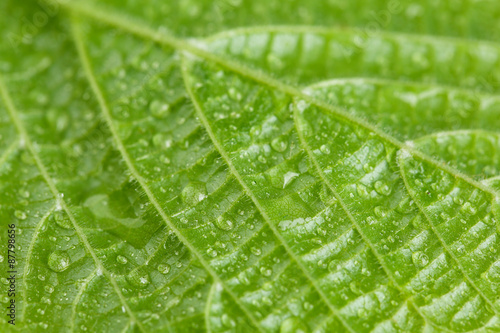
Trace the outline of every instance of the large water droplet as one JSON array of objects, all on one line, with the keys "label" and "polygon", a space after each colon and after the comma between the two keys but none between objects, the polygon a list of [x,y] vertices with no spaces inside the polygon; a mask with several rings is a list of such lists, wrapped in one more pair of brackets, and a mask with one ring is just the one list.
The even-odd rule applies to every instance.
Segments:
[{"label": "large water droplet", "polygon": [[56,272],[61,272],[67,269],[70,263],[70,259],[68,254],[66,252],[62,251],[55,251],[49,256],[48,260],[48,264],[49,268]]}]

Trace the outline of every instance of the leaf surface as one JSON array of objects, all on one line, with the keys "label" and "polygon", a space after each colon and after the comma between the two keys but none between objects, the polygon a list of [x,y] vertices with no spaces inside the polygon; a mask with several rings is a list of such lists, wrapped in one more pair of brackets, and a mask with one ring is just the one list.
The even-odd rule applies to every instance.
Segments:
[{"label": "leaf surface", "polygon": [[[383,18],[388,4],[376,2],[295,1],[284,7],[279,1],[194,1],[163,3],[67,2],[51,6],[7,1],[0,6],[14,14],[2,23],[0,71],[0,139],[1,217],[18,228],[17,322],[15,328],[2,318],[1,328],[8,331],[208,332],[293,332],[437,332],[494,331],[500,329],[498,297],[500,278],[498,259],[500,115],[500,48],[497,35],[490,34],[500,7],[494,1],[463,2],[454,15],[444,2],[404,5],[378,33],[365,30],[374,12]],[[26,18],[34,18],[45,12],[47,22],[26,34]]]}]

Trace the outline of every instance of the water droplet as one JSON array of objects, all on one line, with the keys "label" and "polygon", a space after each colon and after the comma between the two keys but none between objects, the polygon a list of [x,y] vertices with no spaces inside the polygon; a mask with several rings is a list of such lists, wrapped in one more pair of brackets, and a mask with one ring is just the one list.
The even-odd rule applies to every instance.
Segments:
[{"label": "water droplet", "polygon": [[183,201],[188,205],[193,206],[207,197],[206,185],[200,182],[191,182],[184,188],[181,194],[182,198]]},{"label": "water droplet", "polygon": [[128,261],[128,259],[126,257],[119,255],[116,258],[116,260],[118,263],[123,265],[127,263]]},{"label": "water droplet", "polygon": [[166,117],[169,113],[170,109],[170,105],[159,100],[153,100],[150,104],[149,109],[150,107],[150,111],[153,116],[158,118],[162,118]]},{"label": "water droplet", "polygon": [[255,247],[251,247],[250,249],[251,253],[257,256],[261,255],[261,251],[260,249]]},{"label": "water droplet", "polygon": [[294,172],[288,172],[284,175],[284,179],[283,188],[284,188],[289,184],[295,179],[299,176],[299,174]]},{"label": "water droplet", "polygon": [[50,294],[54,292],[54,287],[51,285],[46,285],[44,288],[46,292]]},{"label": "water droplet", "polygon": [[145,273],[135,270],[130,272],[130,273],[126,278],[129,283],[133,286],[137,287],[138,288],[144,288],[148,286],[150,282],[147,274],[143,274]]},{"label": "water droplet", "polygon": [[330,154],[331,151],[328,145],[323,145],[320,147],[320,151],[324,154]]},{"label": "water droplet", "polygon": [[66,252],[62,251],[55,251],[49,256],[48,260],[48,264],[49,268],[56,272],[61,272],[67,269],[70,263],[70,259],[68,254]]},{"label": "water droplet", "polygon": [[170,266],[167,264],[160,264],[157,266],[157,270],[161,273],[164,274],[168,274],[170,270]]},{"label": "water droplet", "polygon": [[496,197],[493,201],[491,211],[492,209],[493,216],[495,217],[494,220],[499,221],[500,221],[500,197]]},{"label": "water droplet", "polygon": [[378,180],[380,181],[376,181],[374,185],[376,191],[380,194],[387,196],[391,193],[391,189],[385,182]]},{"label": "water droplet", "polygon": [[381,218],[385,217],[387,212],[386,211],[384,207],[378,206],[376,208],[375,206],[374,212],[377,217]]},{"label": "water droplet", "polygon": [[264,276],[268,277],[272,275],[272,269],[271,269],[267,267],[261,267],[260,270],[261,274]]},{"label": "water droplet", "polygon": [[14,213],[15,217],[20,220],[25,220],[27,218],[27,214],[23,211],[17,210]]},{"label": "water droplet", "polygon": [[20,195],[25,198],[29,198],[30,196],[30,192],[26,190],[19,190]]},{"label": "water droplet", "polygon": [[242,98],[242,94],[233,87],[232,87],[228,90],[229,96],[229,97],[233,99],[233,100],[240,101]]},{"label": "water droplet", "polygon": [[293,317],[289,317],[283,321],[280,327],[280,333],[303,333],[307,332],[307,329],[305,325],[300,321],[300,319]]},{"label": "water droplet", "polygon": [[334,271],[335,273],[338,269],[338,265],[339,267],[340,261],[335,259],[333,261],[332,259],[328,265],[328,270],[333,273]]},{"label": "water droplet", "polygon": [[429,259],[427,255],[421,251],[417,251],[413,253],[412,254],[412,260],[414,264],[418,267],[424,267],[429,263]]},{"label": "water droplet", "polygon": [[297,102],[296,106],[299,111],[302,112],[308,107],[308,103],[304,100],[301,100]]},{"label": "water droplet", "polygon": [[282,152],[286,150],[287,146],[288,146],[286,141],[281,137],[280,137],[273,139],[271,143],[271,147],[276,151],[278,152]]},{"label": "water droplet", "polygon": [[463,206],[463,208],[466,214],[471,215],[475,215],[477,212],[476,208],[469,202],[465,202]]},{"label": "water droplet", "polygon": [[208,250],[207,248],[207,253],[209,257],[215,258],[218,254],[218,253],[215,249],[211,248],[209,248]]},{"label": "water droplet", "polygon": [[71,222],[65,213],[61,211],[56,211],[54,214],[54,219],[57,225],[65,229],[69,229],[72,227]]},{"label": "water droplet", "polygon": [[229,231],[233,229],[234,228],[234,224],[229,220],[223,217],[224,216],[220,216],[216,219],[215,224],[219,229],[220,229],[224,231]]},{"label": "water droplet", "polygon": [[500,283],[500,266],[494,263],[488,271],[486,275],[489,281],[493,282],[494,283]]},{"label": "water droplet", "polygon": [[369,196],[369,194],[366,187],[362,184],[357,184],[356,187],[358,195],[359,195],[364,198],[368,198]]},{"label": "water droplet", "polygon": [[236,327],[236,323],[228,314],[224,313],[221,317],[221,321],[224,326],[232,328]]}]

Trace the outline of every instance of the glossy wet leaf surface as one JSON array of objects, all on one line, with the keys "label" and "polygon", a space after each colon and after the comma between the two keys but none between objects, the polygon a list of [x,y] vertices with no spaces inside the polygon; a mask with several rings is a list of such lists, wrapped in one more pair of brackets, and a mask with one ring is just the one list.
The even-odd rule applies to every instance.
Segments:
[{"label": "glossy wet leaf surface", "polygon": [[[420,1],[413,4],[376,1],[241,1],[198,1],[150,2],[127,1],[2,2],[0,57],[0,215],[2,219],[1,244],[7,244],[7,224],[17,224],[17,325],[8,324],[5,314],[1,318],[1,331],[44,332],[492,332],[500,330],[500,241],[498,233],[500,218],[500,80],[499,5],[494,1]],[[1,265],[7,267],[7,254],[4,246]],[[10,301],[4,292],[1,306]]]}]

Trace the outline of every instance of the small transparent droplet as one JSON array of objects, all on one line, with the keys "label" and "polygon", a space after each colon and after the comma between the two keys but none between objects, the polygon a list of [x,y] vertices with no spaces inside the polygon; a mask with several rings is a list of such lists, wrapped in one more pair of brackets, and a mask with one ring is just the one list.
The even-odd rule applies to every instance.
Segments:
[{"label": "small transparent droplet", "polygon": [[429,263],[429,259],[427,255],[423,252],[421,251],[417,251],[413,253],[412,254],[412,260],[414,264],[418,267],[424,267]]},{"label": "small transparent droplet", "polygon": [[192,206],[203,200],[207,197],[206,185],[200,182],[191,182],[184,188],[181,194],[182,198],[183,201],[188,205]]},{"label": "small transparent droplet", "polygon": [[118,263],[123,265],[127,263],[128,261],[129,260],[125,257],[121,255],[118,255],[116,258],[116,260]]},{"label": "small transparent droplet", "polygon": [[280,333],[303,333],[308,332],[308,331],[305,325],[301,322],[299,318],[293,317],[289,317],[282,322],[280,328]]},{"label": "small transparent droplet", "polygon": [[207,255],[210,257],[215,258],[218,254],[218,253],[215,249],[211,248],[210,247],[207,251]]},{"label": "small transparent droplet", "polygon": [[385,182],[378,180],[380,181],[376,181],[374,185],[376,191],[380,194],[387,196],[391,193],[391,188]]},{"label": "small transparent droplet", "polygon": [[49,256],[48,260],[48,264],[49,268],[56,272],[61,272],[67,269],[70,263],[70,259],[68,254],[66,252],[62,251],[55,251]]},{"label": "small transparent droplet", "polygon": [[233,222],[232,222],[223,216],[220,216],[216,219],[215,224],[219,229],[220,229],[224,231],[229,231],[233,229],[234,227],[234,226]]},{"label": "small transparent droplet", "polygon": [[171,268],[170,267],[168,264],[160,264],[157,266],[157,270],[161,273],[163,274],[167,274],[169,273]]},{"label": "small transparent droplet", "polygon": [[274,139],[273,139],[271,143],[271,147],[276,151],[278,152],[282,152],[286,150],[287,146],[287,143],[283,138],[279,137]]},{"label": "small transparent droplet", "polygon": [[169,114],[170,109],[170,105],[159,100],[153,100],[150,104],[150,106],[149,106],[151,114],[155,117],[159,118],[163,118]]},{"label": "small transparent droplet", "polygon": [[261,267],[260,270],[261,274],[264,276],[268,277],[272,275],[272,269],[271,269],[267,267]]},{"label": "small transparent droplet", "polygon": [[326,154],[330,154],[331,151],[329,146],[327,145],[322,145],[320,148],[320,150],[322,153],[328,155]]},{"label": "small transparent droplet", "polygon": [[476,208],[469,202],[465,202],[463,206],[463,209],[466,214],[471,215],[475,215],[477,212]]},{"label": "small transparent droplet", "polygon": [[260,256],[262,252],[260,251],[262,250],[256,247],[251,247],[250,249],[251,253],[257,256]]},{"label": "small transparent droplet", "polygon": [[27,218],[27,214],[23,211],[17,210],[14,213],[15,217],[20,220],[25,220]]},{"label": "small transparent droplet", "polygon": [[54,219],[57,225],[65,229],[69,229],[72,227],[71,222],[67,216],[63,211],[56,211],[54,214]]}]

